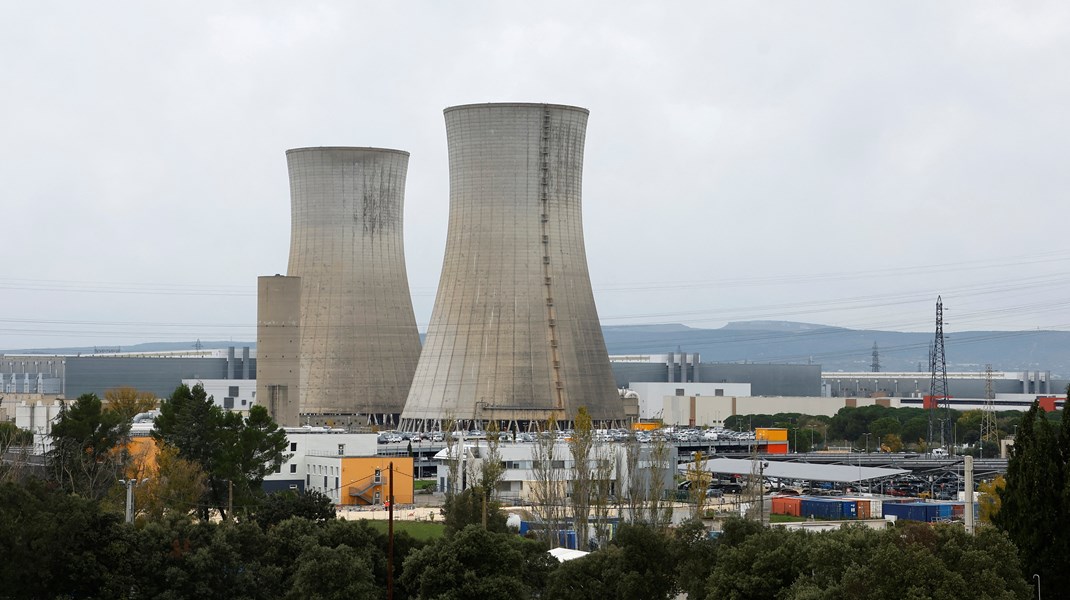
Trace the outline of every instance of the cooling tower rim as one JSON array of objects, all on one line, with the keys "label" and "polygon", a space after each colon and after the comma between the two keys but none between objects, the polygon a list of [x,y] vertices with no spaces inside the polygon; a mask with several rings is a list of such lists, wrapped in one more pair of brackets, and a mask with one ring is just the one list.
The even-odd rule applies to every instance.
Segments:
[{"label": "cooling tower rim", "polygon": [[525,108],[556,109],[581,112],[589,116],[590,112],[589,109],[573,105],[545,103],[504,102],[506,103],[475,103],[450,106],[443,110],[444,114],[454,111],[459,110],[475,108]]},{"label": "cooling tower rim", "polygon": [[286,155],[302,152],[329,151],[347,151],[358,152],[381,153],[390,153],[411,156],[408,151],[387,148],[373,147],[334,146],[333,146],[317,146],[313,147],[304,147],[294,148],[286,150]]}]

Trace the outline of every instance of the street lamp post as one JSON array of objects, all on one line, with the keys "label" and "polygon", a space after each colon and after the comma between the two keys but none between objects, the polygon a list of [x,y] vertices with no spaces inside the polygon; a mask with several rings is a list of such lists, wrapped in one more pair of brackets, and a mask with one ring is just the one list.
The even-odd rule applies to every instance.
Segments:
[{"label": "street lamp post", "polygon": [[[118,482],[126,487],[126,503],[125,522],[130,525],[134,520],[134,510],[133,487],[139,483],[136,478],[131,478],[129,479],[120,479]],[[148,478],[141,480],[141,484],[148,482]]]},{"label": "street lamp post", "polygon": [[758,484],[759,494],[759,514],[760,524],[764,526],[764,468],[768,466],[768,463],[764,461],[759,461],[759,468],[760,476]]}]

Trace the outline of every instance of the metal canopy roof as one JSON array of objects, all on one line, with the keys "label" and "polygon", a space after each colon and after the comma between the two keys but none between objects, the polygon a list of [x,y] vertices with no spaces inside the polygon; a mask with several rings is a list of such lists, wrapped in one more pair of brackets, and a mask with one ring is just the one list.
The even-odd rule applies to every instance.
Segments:
[{"label": "metal canopy roof", "polygon": [[[766,477],[801,480],[845,483],[858,482],[896,476],[909,473],[907,470],[843,465],[833,465],[793,462],[765,461],[764,473]],[[758,471],[755,461],[748,459],[715,458],[702,461],[704,471],[721,474],[748,475]],[[686,471],[691,463],[685,463],[678,466],[679,471]]]}]

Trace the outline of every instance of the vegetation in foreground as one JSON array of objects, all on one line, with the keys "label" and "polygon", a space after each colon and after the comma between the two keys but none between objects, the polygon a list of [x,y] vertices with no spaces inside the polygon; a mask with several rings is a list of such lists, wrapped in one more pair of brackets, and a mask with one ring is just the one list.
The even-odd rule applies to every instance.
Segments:
[{"label": "vegetation in foreground", "polygon": [[[698,521],[671,529],[655,509],[648,519],[622,525],[588,556],[561,564],[548,555],[545,540],[525,539],[507,531],[493,495],[495,471],[470,473],[479,486],[450,495],[443,524],[397,524],[392,572],[395,598],[594,598],[657,599],[685,593],[692,599],[715,598],[1030,598],[1030,575],[1040,574],[1046,590],[1064,589],[1069,582],[1062,562],[1068,551],[1061,534],[1070,529],[1070,418],[1058,424],[1036,406],[1023,417],[1007,477],[986,509],[994,524],[972,537],[956,526],[902,523],[881,532],[855,526],[819,533],[768,528],[741,519],[728,520],[720,537],[712,540]],[[122,424],[91,398],[80,398],[62,418],[48,472],[35,474],[0,465],[0,598],[382,598],[386,596],[388,553],[385,524],[336,520],[331,502],[317,494],[264,496],[257,491],[263,465],[276,463],[283,447],[271,419],[217,419],[197,390],[178,388],[160,423],[160,484],[133,526],[122,522],[118,477],[127,468],[120,445]],[[219,524],[204,517],[221,504],[216,482],[242,478],[233,515]],[[594,478],[586,493],[596,499],[599,477]],[[197,430],[196,422],[208,422],[212,436]],[[403,530],[409,526],[426,533],[419,539]],[[598,515],[600,501],[590,506]]]}]

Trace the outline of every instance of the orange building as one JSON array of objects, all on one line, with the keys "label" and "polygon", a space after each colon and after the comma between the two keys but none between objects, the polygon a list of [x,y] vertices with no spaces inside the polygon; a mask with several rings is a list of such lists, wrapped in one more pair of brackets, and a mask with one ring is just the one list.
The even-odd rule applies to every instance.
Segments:
[{"label": "orange building", "polygon": [[770,454],[788,454],[788,430],[784,428],[755,428],[755,437],[759,447],[759,451]]},{"label": "orange building", "polygon": [[388,500],[390,481],[390,464],[393,463],[393,483],[395,504],[412,504],[414,500],[413,458],[405,456],[318,456],[312,455],[305,458],[305,489],[323,493],[340,505],[382,505]]},{"label": "orange building", "polygon": [[413,457],[388,457],[372,456],[370,457],[345,457],[340,459],[342,480],[346,482],[346,494],[342,496],[340,504],[345,505],[384,504],[389,494],[390,474],[389,464],[393,461],[393,484],[394,500],[396,504],[413,504],[414,498]]}]

